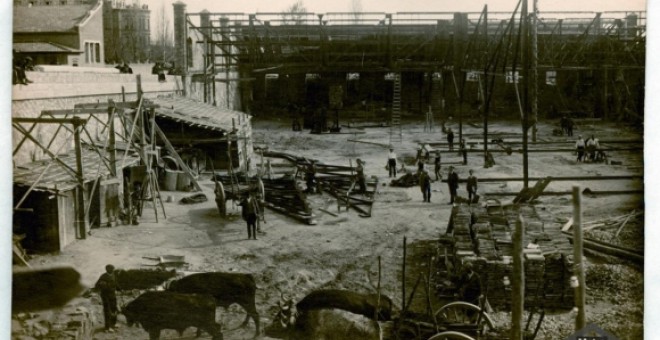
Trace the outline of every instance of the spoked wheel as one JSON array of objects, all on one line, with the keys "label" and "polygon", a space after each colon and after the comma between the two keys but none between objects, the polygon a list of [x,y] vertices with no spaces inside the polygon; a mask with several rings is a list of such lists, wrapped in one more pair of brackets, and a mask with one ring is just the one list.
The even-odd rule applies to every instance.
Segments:
[{"label": "spoked wheel", "polygon": [[[492,330],[493,328],[493,322],[489,315],[484,310],[479,321],[479,325],[476,325],[481,309],[481,308],[471,303],[460,301],[456,301],[445,305],[438,310],[435,315],[436,321],[440,324],[451,324],[474,325],[478,333],[483,334],[485,329]],[[450,339],[461,339],[459,338],[447,338]]]},{"label": "spoked wheel", "polygon": [[474,338],[463,333],[454,331],[445,331],[432,336],[432,337],[427,340],[475,340]]}]

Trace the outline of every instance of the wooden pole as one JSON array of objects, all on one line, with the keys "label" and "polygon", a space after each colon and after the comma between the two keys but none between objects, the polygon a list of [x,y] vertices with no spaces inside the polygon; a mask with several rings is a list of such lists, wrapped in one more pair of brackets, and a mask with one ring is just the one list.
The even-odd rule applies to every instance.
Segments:
[{"label": "wooden pole", "polygon": [[531,79],[530,77],[531,85],[531,101],[532,125],[532,141],[536,143],[537,137],[538,109],[538,38],[537,29],[538,21],[537,23],[538,0],[532,0],[533,5],[533,9],[531,17]]},{"label": "wooden pole", "polygon": [[76,161],[76,177],[78,184],[76,199],[77,204],[76,209],[76,221],[78,234],[78,238],[85,239],[87,232],[87,220],[85,212],[85,192],[83,170],[82,149],[80,131],[83,124],[77,116],[72,118],[73,123],[74,137]]},{"label": "wooden pole", "polygon": [[407,240],[406,236],[404,236],[403,241],[403,247],[402,278],[402,306],[401,310],[405,310],[406,302],[406,281],[405,283],[406,277],[406,254]]},{"label": "wooden pole", "polygon": [[523,261],[523,237],[524,233],[523,224],[524,222],[522,216],[519,216],[516,222],[516,228],[513,237],[513,280],[511,281],[512,289],[512,317],[511,340],[523,340],[523,323],[524,301],[524,281],[525,279]]},{"label": "wooden pole", "polygon": [[573,240],[574,252],[574,274],[578,280],[578,286],[575,291],[575,306],[577,309],[577,314],[575,322],[575,331],[579,330],[585,327],[586,323],[585,308],[586,299],[585,290],[585,273],[583,263],[583,240],[581,200],[581,190],[580,186],[573,186],[573,226],[574,236]]},{"label": "wooden pole", "polygon": [[521,40],[522,60],[522,70],[523,75],[522,79],[523,85],[522,108],[523,114],[522,124],[523,142],[523,166],[524,188],[529,188],[529,182],[528,141],[529,119],[529,89],[530,83],[529,79],[530,73],[530,63],[529,44],[528,39],[529,31],[528,0],[524,0],[522,6],[521,24],[522,28]]},{"label": "wooden pole", "polygon": [[107,150],[109,154],[110,172],[110,177],[117,177],[116,164],[116,146],[114,120],[115,113],[115,109],[114,105],[108,105],[108,122],[109,134],[108,139],[109,141]]},{"label": "wooden pole", "polygon": [[378,321],[378,316],[380,308],[381,290],[380,288],[381,284],[381,256],[378,256],[378,271],[377,292],[377,303],[375,313],[374,320]]}]

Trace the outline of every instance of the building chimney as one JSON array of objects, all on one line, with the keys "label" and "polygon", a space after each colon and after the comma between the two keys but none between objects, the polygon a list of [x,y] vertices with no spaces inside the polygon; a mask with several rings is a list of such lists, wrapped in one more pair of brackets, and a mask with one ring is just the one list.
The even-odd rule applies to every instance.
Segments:
[{"label": "building chimney", "polygon": [[186,9],[186,4],[178,0],[177,2],[173,3],[174,19],[174,34],[176,59],[176,65],[179,74],[186,75],[188,70],[187,53],[191,53],[193,51],[186,51],[187,39]]}]

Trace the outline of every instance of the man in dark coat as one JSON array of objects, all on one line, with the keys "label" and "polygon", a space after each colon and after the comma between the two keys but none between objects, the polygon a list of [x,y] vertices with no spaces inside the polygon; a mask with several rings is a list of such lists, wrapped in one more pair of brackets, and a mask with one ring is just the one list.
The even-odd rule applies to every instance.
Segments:
[{"label": "man in dark coat", "polygon": [[249,193],[248,197],[244,197],[240,204],[242,208],[242,218],[247,222],[248,239],[252,239],[256,240],[256,236],[257,232],[256,227],[258,208],[258,203],[255,198],[253,193]]},{"label": "man in dark coat", "polygon": [[467,152],[466,143],[465,139],[461,139],[459,146],[459,149],[462,155],[463,159],[463,165],[467,165]]},{"label": "man in dark coat", "polygon": [[363,168],[364,163],[361,159],[357,159],[356,174],[357,183],[360,191],[360,193],[366,193],[366,178],[364,172],[364,166]]},{"label": "man in dark coat", "polygon": [[464,273],[460,280],[460,286],[459,293],[462,300],[473,304],[479,306],[479,300],[482,294],[482,285],[480,277],[473,269],[473,266],[471,262],[467,262],[463,265]]},{"label": "man in dark coat", "polygon": [[458,187],[459,179],[458,174],[453,171],[453,167],[449,167],[448,177],[447,181],[450,193],[450,200],[449,204],[453,204],[456,196]]},{"label": "man in dark coat", "polygon": [[472,203],[474,197],[476,201],[477,191],[477,179],[473,174],[473,170],[469,170],[469,176],[467,180],[468,201],[468,204]]},{"label": "man in dark coat", "polygon": [[106,267],[106,272],[100,276],[95,285],[95,289],[99,292],[103,306],[104,320],[105,330],[109,332],[114,332],[118,313],[116,293],[117,285],[114,269],[115,269],[113,265],[109,264]]},{"label": "man in dark coat", "polygon": [[419,182],[420,188],[423,194],[423,198],[424,202],[429,202],[430,204],[431,192],[431,179],[429,175],[427,170],[421,170],[419,173]]},{"label": "man in dark coat", "polygon": [[447,131],[447,139],[449,146],[449,150],[452,151],[453,151],[453,148],[454,134],[451,128],[448,128]]}]

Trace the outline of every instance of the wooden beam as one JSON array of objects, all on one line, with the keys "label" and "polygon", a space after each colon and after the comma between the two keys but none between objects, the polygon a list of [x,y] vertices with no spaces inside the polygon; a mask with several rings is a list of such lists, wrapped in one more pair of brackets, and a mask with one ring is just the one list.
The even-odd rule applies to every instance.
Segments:
[{"label": "wooden beam", "polygon": [[524,308],[524,303],[525,277],[523,261],[523,248],[524,236],[523,217],[519,215],[516,221],[515,229],[513,237],[513,266],[511,286],[512,290],[512,312],[511,316],[512,318],[511,339],[519,340],[523,340],[523,328],[522,324]]},{"label": "wooden beam", "polygon": [[41,110],[41,116],[48,115],[52,116],[59,115],[82,114],[98,114],[107,113],[107,108],[73,108],[75,109],[53,110]]},{"label": "wooden beam", "polygon": [[155,131],[163,142],[168,150],[176,160],[184,171],[189,175],[193,184],[198,191],[203,191],[195,178],[192,173],[192,171],[185,163],[181,158],[158,125],[154,123],[154,129]]},{"label": "wooden beam", "polygon": [[29,118],[17,117],[12,119],[12,123],[45,123],[66,124],[70,124],[79,123],[84,124],[88,121],[85,119],[76,117],[70,118]]},{"label": "wooden beam", "polygon": [[[76,104],[74,106],[75,109],[102,109],[106,110],[112,104],[106,103],[82,103]],[[128,102],[117,102],[113,104],[116,109],[134,109],[138,107],[140,101],[130,101]],[[159,105],[147,100],[146,99],[142,105],[143,108],[160,108],[160,105]],[[99,112],[99,113],[104,113],[108,111]]]},{"label": "wooden beam", "polygon": [[[537,181],[542,180],[546,178],[550,178],[553,182],[560,181],[589,181],[612,180],[625,180],[644,179],[644,175],[628,175],[624,176],[569,176],[555,177],[551,176],[543,177],[529,177],[529,181]],[[520,177],[503,177],[499,178],[495,177],[496,178],[479,178],[478,181],[481,182],[510,182],[523,181],[524,179]],[[460,179],[459,182],[467,182],[467,179]],[[443,178],[442,182],[446,182],[447,180]]]}]

